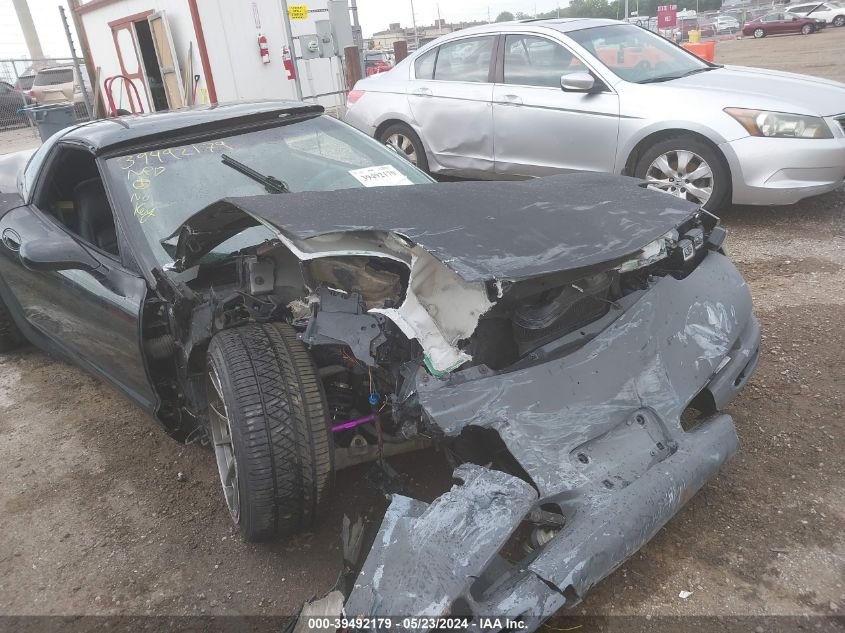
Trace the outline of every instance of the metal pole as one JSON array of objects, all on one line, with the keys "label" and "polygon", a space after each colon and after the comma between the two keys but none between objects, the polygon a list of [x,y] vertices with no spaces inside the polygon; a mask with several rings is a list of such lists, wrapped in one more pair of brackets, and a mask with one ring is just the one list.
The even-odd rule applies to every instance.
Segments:
[{"label": "metal pole", "polygon": [[299,71],[292,31],[288,9],[287,0],[280,0],[282,11],[286,37],[290,50],[293,66],[295,70],[294,83],[296,99],[301,101],[303,98],[299,75]]},{"label": "metal pole", "polygon": [[85,82],[85,78],[82,75],[81,68],[68,22],[64,6],[59,5],[59,10],[64,28],[77,77],[79,78],[81,91],[83,96],[83,100],[86,106],[89,118],[93,118],[93,108]]},{"label": "metal pole", "polygon": [[17,14],[18,20],[23,33],[30,56],[34,60],[39,60],[45,58],[41,47],[40,42],[29,8],[27,0],[13,0],[14,7]]},{"label": "metal pole", "polygon": [[628,22],[629,14],[629,0],[625,0],[625,13],[624,20]]},{"label": "metal pole", "polygon": [[350,0],[350,9],[352,13],[353,25],[353,38],[354,44],[359,48],[359,57],[362,76],[365,74],[365,60],[362,31],[359,22],[357,3],[356,0]]},{"label": "metal pole", "polygon": [[103,111],[103,103],[100,98],[99,83],[99,70],[94,64],[89,45],[86,31],[78,12],[80,4],[79,0],[68,0],[68,6],[70,14],[79,42],[82,58],[85,64],[89,78],[96,78],[98,85],[94,92],[93,98],[94,114],[96,115],[99,111]]},{"label": "metal pole", "polygon": [[413,0],[410,0],[411,9],[412,13],[412,20],[415,42],[415,49],[419,49],[420,44],[419,40],[419,36],[416,23],[414,7]]}]

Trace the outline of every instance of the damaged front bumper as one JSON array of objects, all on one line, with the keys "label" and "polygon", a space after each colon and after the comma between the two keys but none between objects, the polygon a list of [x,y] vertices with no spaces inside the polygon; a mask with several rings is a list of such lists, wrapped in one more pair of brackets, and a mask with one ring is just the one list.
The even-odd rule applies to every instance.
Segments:
[{"label": "damaged front bumper", "polygon": [[[687,431],[681,425],[681,414],[696,397],[708,400],[714,409],[726,405],[746,383],[757,363],[760,335],[746,283],[725,255],[713,252],[686,279],[662,278],[600,334],[573,353],[512,371],[493,372],[479,367],[419,383],[419,399],[426,416],[448,436],[456,436],[469,426],[495,429],[530,481],[467,463],[455,470],[457,485],[429,505],[406,497],[395,496],[345,607],[347,616],[469,616],[472,629],[495,629],[484,616],[522,620],[530,631],[561,607],[572,605],[648,541],[735,452],[739,444],[731,417],[714,414]],[[509,560],[501,551],[532,509],[558,510],[566,523],[550,539],[519,560]]]}]

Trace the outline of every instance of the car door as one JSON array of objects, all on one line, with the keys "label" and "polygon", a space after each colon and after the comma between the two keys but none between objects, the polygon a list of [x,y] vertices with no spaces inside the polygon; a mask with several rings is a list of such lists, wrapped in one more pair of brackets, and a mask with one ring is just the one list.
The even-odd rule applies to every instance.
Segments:
[{"label": "car door", "polygon": [[783,13],[779,13],[769,15],[768,17],[772,28],[767,28],[767,32],[778,34],[779,33],[785,33],[793,31],[793,24],[787,21]]},{"label": "car door", "polygon": [[[156,398],[149,385],[140,346],[140,316],[147,289],[145,280],[124,261],[127,247],[119,241],[110,205],[99,181],[100,175],[93,156],[78,148],[69,148],[60,143],[52,149],[29,203],[9,211],[0,220],[0,287],[5,299],[33,331],[42,346],[55,349],[99,374],[126,392],[149,411],[153,409]],[[59,248],[66,252],[75,248],[80,261],[88,260],[96,270],[88,270],[71,266],[63,270],[33,270],[24,266],[21,255],[25,253],[39,253],[39,260],[48,260]],[[83,209],[95,208],[99,222],[91,234],[97,234],[97,244],[85,240],[79,233]],[[82,188],[86,188],[87,201],[83,201]],[[103,193],[88,194],[88,189]]]},{"label": "car door", "polygon": [[493,133],[491,68],[496,40],[495,34],[457,39],[447,42],[417,58],[414,65],[414,78],[410,82],[408,96],[411,112],[421,132],[422,139],[435,162],[446,172],[469,177],[489,177],[493,171]]},{"label": "car door", "polygon": [[778,20],[777,24],[779,33],[794,33],[800,31],[800,25],[797,16],[793,16],[789,14],[782,13],[778,15]]},{"label": "car door", "polygon": [[595,92],[565,92],[561,87],[561,76],[568,73],[589,72],[588,66],[567,47],[546,37],[532,34],[506,34],[500,53],[501,68],[493,89],[493,119],[496,172],[504,176],[540,176],[568,170],[612,172],[615,161],[619,123],[619,97],[597,79]]}]

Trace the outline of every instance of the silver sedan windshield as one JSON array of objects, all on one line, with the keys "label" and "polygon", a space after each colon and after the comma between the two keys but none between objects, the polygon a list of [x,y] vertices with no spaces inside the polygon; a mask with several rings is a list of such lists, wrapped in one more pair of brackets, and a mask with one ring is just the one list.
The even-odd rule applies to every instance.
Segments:
[{"label": "silver sedan windshield", "polygon": [[648,83],[668,81],[714,68],[710,65],[658,35],[634,25],[624,24],[615,24],[568,32],[567,35],[593,55],[598,61],[623,80],[636,83]]}]

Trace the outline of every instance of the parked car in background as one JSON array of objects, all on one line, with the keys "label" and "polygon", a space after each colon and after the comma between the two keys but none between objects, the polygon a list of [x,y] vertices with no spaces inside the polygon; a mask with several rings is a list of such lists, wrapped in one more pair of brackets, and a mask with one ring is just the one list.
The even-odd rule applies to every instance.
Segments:
[{"label": "parked car in background", "polygon": [[842,183],[845,172],[845,84],[770,70],[720,66],[708,63],[655,34],[619,21],[592,19],[561,19],[524,23],[499,23],[466,29],[435,40],[385,74],[360,80],[349,94],[346,121],[375,138],[393,145],[414,163],[431,173],[483,179],[527,178],[575,169],[633,175],[648,180],[651,187],[717,210],[726,204],[791,204],[803,198],[833,190]]},{"label": "parked car in background", "polygon": [[87,115],[87,111],[82,90],[82,82],[85,81],[86,87],[90,85],[85,78],[80,78],[72,65],[63,65],[42,68],[38,70],[35,76],[30,94],[40,105],[55,103],[70,102],[74,103],[77,119],[84,119]]},{"label": "parked car in background", "polygon": [[14,85],[16,90],[23,92],[31,96],[30,92],[35,78],[35,69],[30,69],[18,77]]},{"label": "parked car in background", "polygon": [[76,94],[81,93],[80,83],[72,66],[53,66],[39,69],[35,76],[31,90],[34,98],[41,104],[73,101]]},{"label": "parked car in background", "polygon": [[845,26],[845,5],[828,2],[821,3],[817,2],[789,5],[789,12],[799,16],[823,20],[828,24],[838,27]]},{"label": "parked car in background", "polygon": [[388,71],[393,67],[391,56],[387,51],[376,50],[364,51],[365,67],[366,75],[368,76]]},{"label": "parked car in background", "polygon": [[688,40],[690,31],[698,31],[701,37],[713,37],[716,33],[716,29],[713,23],[699,16],[691,16],[677,19],[678,24],[677,29],[681,40],[684,41]]},{"label": "parked car in background", "polygon": [[27,124],[27,120],[24,114],[20,112],[21,108],[33,104],[33,99],[29,96],[16,89],[13,85],[7,82],[0,81],[0,127],[16,127]]},{"label": "parked car in background", "polygon": [[800,33],[806,35],[816,33],[824,27],[824,22],[810,17],[804,17],[788,12],[771,12],[746,23],[741,30],[744,36],[752,36],[759,39],[768,35],[793,34]]},{"label": "parked car in background", "polygon": [[718,15],[713,18],[713,26],[718,34],[729,33],[735,33],[740,31],[741,25],[738,19],[731,15]]}]

